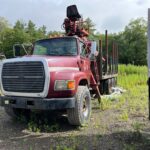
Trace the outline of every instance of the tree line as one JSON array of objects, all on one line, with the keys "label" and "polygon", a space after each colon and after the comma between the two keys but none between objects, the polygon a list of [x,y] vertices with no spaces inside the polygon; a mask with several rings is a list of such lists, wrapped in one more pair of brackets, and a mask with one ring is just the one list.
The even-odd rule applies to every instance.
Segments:
[{"label": "tree line", "polygon": [[[108,35],[109,37],[109,49],[113,48],[111,47],[113,41],[114,41],[118,43],[119,53],[119,63],[125,64],[146,65],[147,63],[146,57],[147,53],[147,21],[143,18],[136,18],[138,19],[131,20],[128,25],[126,25],[123,31],[116,33],[112,33]],[[1,17],[0,18],[0,53],[1,53],[5,54],[7,58],[9,58],[13,57],[13,53],[12,49],[14,44],[29,43],[29,42],[33,43],[35,41],[39,39],[47,38],[64,34],[62,31],[47,31],[46,26],[42,25],[44,26],[37,28],[35,24],[30,20],[26,23],[23,23],[25,22],[18,20],[12,27],[9,23],[5,18]],[[105,35],[100,33],[96,32],[95,25],[90,18],[86,19],[90,34],[89,38],[93,40],[97,38],[97,40],[101,38],[103,42],[105,38]],[[105,45],[102,50],[105,51]]]}]

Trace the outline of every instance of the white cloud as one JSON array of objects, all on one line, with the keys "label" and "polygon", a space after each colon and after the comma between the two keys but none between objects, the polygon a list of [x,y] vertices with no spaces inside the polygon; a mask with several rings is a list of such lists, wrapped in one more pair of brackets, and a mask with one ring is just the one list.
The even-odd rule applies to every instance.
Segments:
[{"label": "white cloud", "polygon": [[68,5],[75,4],[78,6],[79,11],[83,16],[84,18],[89,17],[91,18],[96,25],[97,30],[100,32],[104,32],[105,29],[107,29],[111,32],[116,32],[122,30],[128,23],[132,18],[143,17],[147,18],[147,10],[149,5],[150,7],[150,0],[94,0],[90,1],[84,0],[0,0],[0,16],[6,17],[12,24],[18,19],[22,19],[26,22],[30,19],[38,26],[42,26],[43,24],[47,26],[48,30],[59,30],[61,29],[61,25],[63,22],[63,20],[66,16],[66,8]]}]

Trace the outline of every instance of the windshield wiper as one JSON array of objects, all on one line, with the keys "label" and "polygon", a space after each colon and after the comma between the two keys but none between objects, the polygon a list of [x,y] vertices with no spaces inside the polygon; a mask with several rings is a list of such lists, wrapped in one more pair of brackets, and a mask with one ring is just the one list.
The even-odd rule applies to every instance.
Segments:
[{"label": "windshield wiper", "polygon": [[58,56],[60,55],[53,53],[51,53],[47,55],[51,56]]},{"label": "windshield wiper", "polygon": [[68,54],[64,54],[60,56],[76,56],[76,54],[70,54],[72,53]]},{"label": "windshield wiper", "polygon": [[51,56],[76,56],[76,54],[62,54],[51,53],[47,55]]}]

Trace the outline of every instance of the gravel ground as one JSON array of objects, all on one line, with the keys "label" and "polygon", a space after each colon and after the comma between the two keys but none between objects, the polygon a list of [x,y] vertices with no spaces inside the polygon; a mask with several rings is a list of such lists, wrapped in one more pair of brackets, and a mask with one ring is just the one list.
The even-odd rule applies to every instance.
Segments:
[{"label": "gravel ground", "polygon": [[79,150],[87,149],[88,150],[132,150],[137,149],[150,150],[150,124],[147,118],[143,116],[137,116],[133,119],[140,121],[144,124],[144,128],[139,134],[132,129],[131,125],[131,121],[123,122],[117,120],[117,115],[121,112],[113,110],[109,110],[102,111],[97,107],[93,107],[91,119],[89,125],[86,127],[79,128],[70,126],[65,116],[61,116],[57,117],[53,116],[52,118],[55,118],[55,123],[60,127],[55,131],[47,132],[43,132],[37,133],[29,131],[27,127],[27,123],[22,123],[13,120],[7,115],[2,107],[0,107],[0,150],[48,150],[52,149],[57,150],[70,149],[68,148]]}]

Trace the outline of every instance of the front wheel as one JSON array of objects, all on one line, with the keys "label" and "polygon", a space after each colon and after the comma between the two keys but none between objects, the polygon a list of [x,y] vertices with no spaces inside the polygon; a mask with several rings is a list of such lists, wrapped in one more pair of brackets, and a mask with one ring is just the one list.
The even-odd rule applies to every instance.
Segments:
[{"label": "front wheel", "polygon": [[90,93],[87,87],[88,86],[79,86],[77,90],[76,97],[75,108],[72,108],[67,110],[68,118],[69,123],[73,125],[83,126],[88,123],[89,119],[90,119],[91,109],[91,98]]}]

